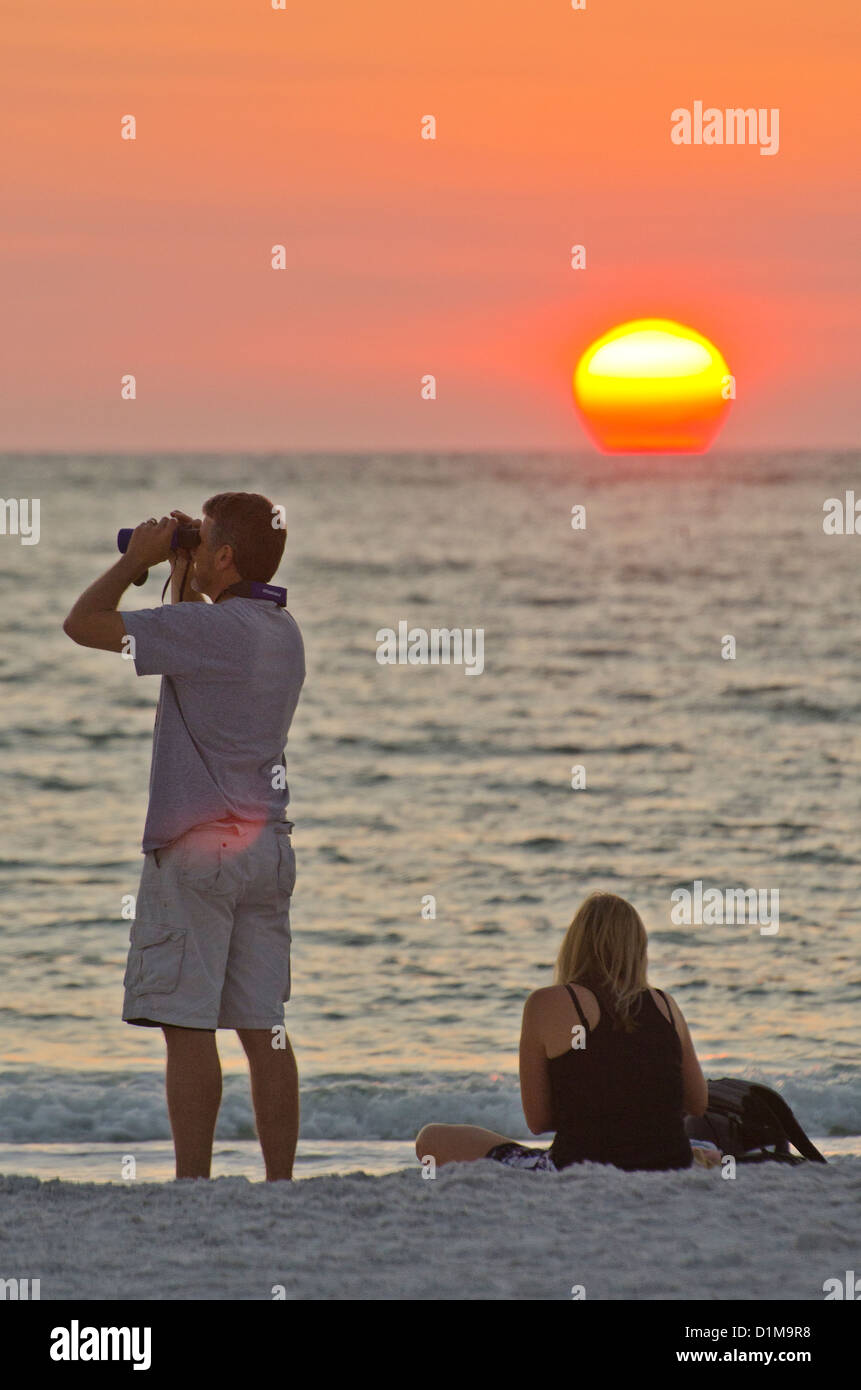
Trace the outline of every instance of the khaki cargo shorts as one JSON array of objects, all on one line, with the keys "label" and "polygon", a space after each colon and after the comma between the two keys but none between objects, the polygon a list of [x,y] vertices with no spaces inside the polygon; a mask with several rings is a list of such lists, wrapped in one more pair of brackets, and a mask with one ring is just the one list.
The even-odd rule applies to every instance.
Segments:
[{"label": "khaki cargo shorts", "polygon": [[122,1018],[133,1025],[156,1026],[163,1023],[199,1029],[267,1029],[284,1023],[284,1003],[290,998],[290,904],[296,873],[290,822],[259,824],[233,821],[197,826],[166,847],[146,853],[130,936]]}]

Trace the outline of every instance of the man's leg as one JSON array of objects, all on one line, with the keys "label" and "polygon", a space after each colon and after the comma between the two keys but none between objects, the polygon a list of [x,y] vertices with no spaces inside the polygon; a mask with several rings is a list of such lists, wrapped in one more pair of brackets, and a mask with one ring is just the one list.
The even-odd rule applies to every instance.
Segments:
[{"label": "man's leg", "polygon": [[299,1094],[297,1066],[289,1039],[285,1037],[285,1048],[273,1047],[272,1029],[236,1029],[249,1062],[253,1102],[258,1134],[265,1162],[267,1181],[291,1179],[299,1126]]},{"label": "man's leg", "polygon": [[209,1178],[216,1121],[222,1093],[222,1080],[215,1031],[162,1025],[167,1047],[166,1086],[168,1108],[176,1156],[176,1178]]}]

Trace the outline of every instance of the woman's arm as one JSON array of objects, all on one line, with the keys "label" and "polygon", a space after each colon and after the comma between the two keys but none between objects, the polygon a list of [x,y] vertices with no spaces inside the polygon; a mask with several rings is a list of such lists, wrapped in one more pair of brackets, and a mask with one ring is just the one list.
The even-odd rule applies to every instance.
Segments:
[{"label": "woman's arm", "polygon": [[524,1007],[519,1054],[519,1069],[522,1105],[527,1124],[531,1133],[537,1135],[549,1132],[554,1128],[551,1103],[551,1095],[547,1055],[540,1023],[549,989],[539,989],[529,996]]},{"label": "woman's arm", "polygon": [[685,1113],[694,1116],[701,1116],[708,1107],[708,1086],[695,1052],[686,1021],[679,1007],[671,996],[666,994],[682,1046],[683,1102]]}]

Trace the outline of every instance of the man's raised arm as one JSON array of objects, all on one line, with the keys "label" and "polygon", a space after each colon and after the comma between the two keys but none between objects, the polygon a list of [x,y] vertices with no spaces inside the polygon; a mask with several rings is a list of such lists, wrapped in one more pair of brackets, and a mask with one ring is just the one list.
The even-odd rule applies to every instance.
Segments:
[{"label": "man's raised arm", "polygon": [[177,522],[168,516],[159,521],[153,519],[138,526],[133,532],[127,550],[111,568],[84,591],[73,606],[63,624],[64,631],[79,645],[117,652],[122,651],[126,632],[122,617],[116,610],[123,593],[145,570],[169,558],[171,554],[171,542]]}]

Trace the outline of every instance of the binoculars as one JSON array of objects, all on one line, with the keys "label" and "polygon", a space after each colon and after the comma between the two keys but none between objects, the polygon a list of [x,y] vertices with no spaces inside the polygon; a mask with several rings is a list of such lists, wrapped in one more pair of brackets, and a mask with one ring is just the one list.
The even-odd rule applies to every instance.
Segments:
[{"label": "binoculars", "polygon": [[[177,526],[172,538],[171,549],[195,549],[200,543],[200,533],[199,528],[186,526]],[[123,528],[118,531],[117,538],[117,548],[122,553],[126,552],[134,528]]]},{"label": "binoculars", "polygon": [[[192,550],[201,544],[199,528],[179,525],[174,532],[171,543],[171,550],[184,549]],[[126,553],[134,528],[121,528],[117,535],[117,548],[122,554]],[[148,570],[132,582],[139,587],[146,582],[149,572]]]}]

